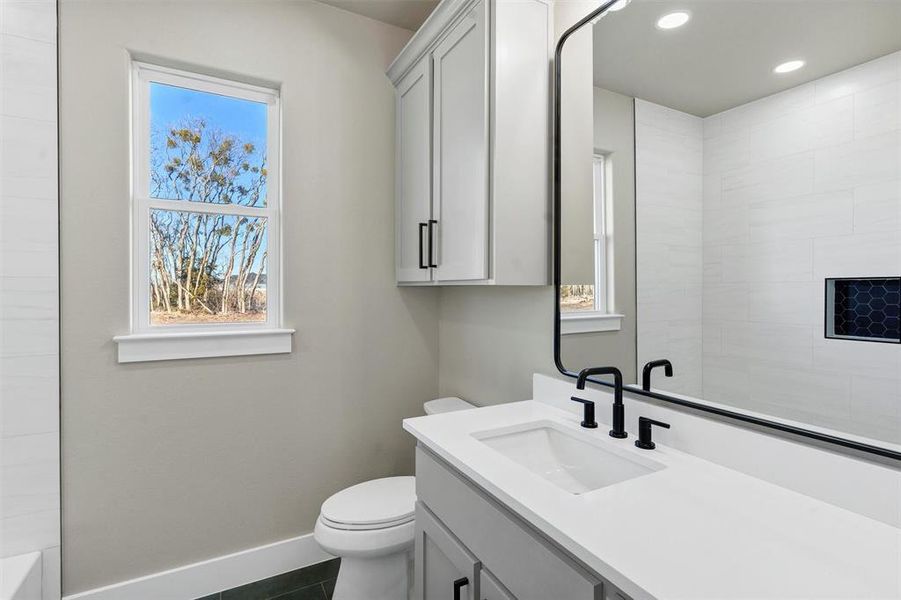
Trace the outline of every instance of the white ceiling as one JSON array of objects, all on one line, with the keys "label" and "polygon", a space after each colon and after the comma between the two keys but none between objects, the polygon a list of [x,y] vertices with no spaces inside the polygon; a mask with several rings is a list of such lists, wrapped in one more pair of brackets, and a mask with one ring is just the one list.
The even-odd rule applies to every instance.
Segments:
[{"label": "white ceiling", "polygon": [[319,0],[322,2],[358,14],[413,31],[417,30],[438,3],[438,0]]},{"label": "white ceiling", "polygon": [[[595,85],[631,96],[635,96],[699,116],[707,116],[801,84],[901,49],[901,0],[634,0],[626,9],[607,15],[598,22],[594,31],[594,63]],[[662,31],[655,27],[656,20],[665,13],[681,9],[690,10],[692,17],[688,24],[676,30]],[[804,58],[808,65],[799,71],[779,76],[772,73],[773,66],[794,58]]]}]

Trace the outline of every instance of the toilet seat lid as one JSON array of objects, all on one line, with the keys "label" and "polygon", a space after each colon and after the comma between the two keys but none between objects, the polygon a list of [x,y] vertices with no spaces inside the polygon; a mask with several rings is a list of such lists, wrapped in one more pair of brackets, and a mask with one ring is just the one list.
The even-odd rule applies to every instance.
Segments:
[{"label": "toilet seat lid", "polygon": [[415,478],[410,476],[377,479],[364,482],[345,489],[329,497],[322,505],[321,516],[326,523],[334,527],[344,529],[372,529],[389,527],[409,522],[414,518],[416,496],[415,491]]}]

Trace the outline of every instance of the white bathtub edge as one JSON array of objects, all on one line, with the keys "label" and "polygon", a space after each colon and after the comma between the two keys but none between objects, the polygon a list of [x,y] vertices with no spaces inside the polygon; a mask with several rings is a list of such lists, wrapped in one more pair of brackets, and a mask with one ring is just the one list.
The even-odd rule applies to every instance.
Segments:
[{"label": "white bathtub edge", "polygon": [[0,560],[0,600],[40,600],[42,584],[41,561],[41,552],[38,551],[6,558]]}]

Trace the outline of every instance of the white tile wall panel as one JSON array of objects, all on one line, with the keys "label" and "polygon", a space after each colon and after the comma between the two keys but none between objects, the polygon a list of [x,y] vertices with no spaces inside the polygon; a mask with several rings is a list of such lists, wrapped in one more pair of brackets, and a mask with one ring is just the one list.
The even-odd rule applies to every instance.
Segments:
[{"label": "white tile wall panel", "polygon": [[728,207],[762,201],[803,195],[814,192],[815,155],[812,150],[779,158],[756,161],[745,167],[723,173],[723,205]]},{"label": "white tile wall panel", "polygon": [[899,126],[899,115],[898,106],[901,93],[901,84],[898,80],[889,82],[860,92],[853,97],[854,113],[854,138],[861,139],[872,137],[898,130]]},{"label": "white tile wall panel", "polygon": [[0,279],[0,323],[6,320],[36,319],[41,320],[52,320],[58,317],[58,300],[57,279],[53,277],[8,277]]},{"label": "white tile wall panel", "polygon": [[815,156],[815,190],[826,191],[847,189],[879,182],[898,179],[901,175],[901,162],[899,162],[899,144],[901,144],[901,132],[896,130],[878,135],[860,139],[844,144],[817,149]]},{"label": "white tile wall panel", "polygon": [[644,101],[636,100],[636,168],[638,177],[636,204],[638,239],[637,259],[638,269],[638,291],[639,367],[651,359],[668,358],[674,363],[675,376],[657,384],[666,389],[696,396],[701,392],[702,343],[700,326],[702,301],[703,263],[702,246],[703,216],[703,122],[699,118]]},{"label": "white tile wall panel", "polygon": [[3,540],[2,548],[0,548],[0,558],[22,554],[59,545],[60,541],[60,511],[56,509],[42,511],[8,517],[0,520],[0,536]]},{"label": "white tile wall panel", "polygon": [[722,133],[727,134],[732,131],[749,128],[799,109],[812,108],[816,103],[816,92],[814,84],[807,84],[784,91],[764,99],[740,106],[720,114],[722,122]]},{"label": "white tile wall panel", "polygon": [[3,135],[0,139],[0,156],[3,160],[0,166],[0,177],[14,176],[35,177],[52,177],[56,169],[56,127],[55,123],[0,115],[0,127],[3,131]]},{"label": "white tile wall panel", "polygon": [[763,243],[724,245],[722,249],[723,273],[723,281],[733,283],[743,282],[762,283],[772,283],[810,281],[813,271],[813,241],[803,240],[779,240]]},{"label": "white tile wall panel", "polygon": [[36,41],[40,41],[55,44],[56,40],[56,15],[55,0],[6,0],[0,3],[0,33]]},{"label": "white tile wall panel", "polygon": [[703,170],[705,175],[721,174],[726,171],[748,166],[751,161],[751,139],[747,129],[742,129],[723,134],[713,136],[703,140]]},{"label": "white tile wall panel", "polygon": [[817,281],[807,282],[784,282],[777,286],[773,285],[753,285],[749,287],[748,312],[748,318],[749,322],[768,323],[822,325],[821,310],[812,310],[813,307],[823,302],[824,283]]},{"label": "white tile wall panel", "polygon": [[818,238],[813,240],[814,279],[822,279],[828,277],[853,277],[868,276],[873,277],[897,275],[901,272],[901,235],[897,232],[866,233]]},{"label": "white tile wall panel", "polygon": [[702,314],[705,319],[722,320],[749,320],[750,285],[745,282],[740,283],[726,283],[703,285],[703,305]]},{"label": "white tile wall panel", "polygon": [[834,339],[827,339],[820,330],[813,340],[813,360],[817,368],[825,370],[840,370],[861,376],[874,377],[882,377],[887,376],[898,377],[898,345],[879,343],[867,343],[855,341]]},{"label": "white tile wall panel", "polygon": [[751,401],[760,406],[770,404],[788,409],[829,417],[839,420],[847,420],[850,415],[851,393],[851,375],[842,371],[819,370],[812,368],[791,368],[784,366],[754,364],[749,367],[750,380],[749,384]]},{"label": "white tile wall panel", "polygon": [[858,186],[853,189],[853,233],[888,232],[901,232],[901,178],[872,184]]},{"label": "white tile wall panel", "polygon": [[[58,562],[60,511],[59,486],[58,265],[58,198],[56,2],[49,0],[0,0],[0,193],[0,452],[0,558],[43,549]],[[46,590],[44,598],[59,598],[58,580]],[[49,573],[59,573],[59,565],[47,563],[44,568]]]},{"label": "white tile wall panel", "polygon": [[820,103],[846,96],[859,93],[888,82],[899,79],[899,72],[901,72],[901,54],[894,53],[821,79],[814,83],[816,91],[816,101]]},{"label": "white tile wall panel", "polygon": [[810,326],[796,325],[789,326],[769,323],[762,324],[745,321],[730,321],[723,324],[723,354],[730,357],[750,360],[759,365],[802,367],[811,367],[813,363],[813,344],[814,328]]},{"label": "white tile wall panel", "polygon": [[717,324],[709,324],[715,327],[708,327],[708,323],[704,323],[705,331],[705,349],[703,374],[703,386],[705,397],[729,404],[747,407],[750,400],[750,381],[749,368],[747,362],[741,359],[725,356],[718,352],[708,355],[706,353],[708,349],[707,336],[708,331],[715,329]]},{"label": "white tile wall panel", "polygon": [[853,233],[853,190],[841,190],[751,203],[748,210],[749,241],[754,242],[763,242],[783,239],[796,240]]}]

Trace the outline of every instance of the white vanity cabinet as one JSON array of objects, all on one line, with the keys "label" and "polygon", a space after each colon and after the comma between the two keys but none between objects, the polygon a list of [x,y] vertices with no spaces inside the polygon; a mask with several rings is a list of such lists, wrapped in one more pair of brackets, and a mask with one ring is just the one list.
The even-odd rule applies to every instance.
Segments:
[{"label": "white vanity cabinet", "polygon": [[396,92],[396,279],[401,285],[547,285],[549,281],[550,197],[549,193],[550,87],[552,12],[547,0],[443,0],[387,70]]},{"label": "white vanity cabinet", "polygon": [[502,600],[629,600],[600,577],[584,568],[561,549],[479,489],[459,473],[420,445],[416,452],[416,476],[417,502],[415,550],[414,600],[456,600],[454,583],[466,577],[466,585],[459,587],[458,599]]}]

